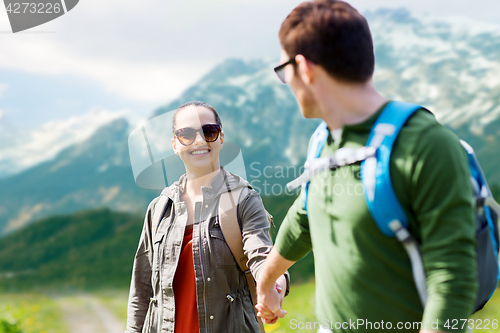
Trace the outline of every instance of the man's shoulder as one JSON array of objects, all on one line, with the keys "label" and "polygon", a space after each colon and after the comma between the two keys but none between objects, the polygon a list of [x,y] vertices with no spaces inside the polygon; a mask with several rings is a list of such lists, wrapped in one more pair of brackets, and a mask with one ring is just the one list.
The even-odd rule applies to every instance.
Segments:
[{"label": "man's shoulder", "polygon": [[[400,202],[410,204],[417,194],[417,189],[426,186],[432,187],[437,186],[435,182],[437,176],[443,182],[452,178],[456,181],[463,181],[468,184],[468,166],[466,153],[457,135],[450,129],[438,122],[432,114],[424,110],[418,110],[408,121],[401,131],[392,150],[390,166],[396,193]],[[413,193],[410,197],[407,193]]]},{"label": "man's shoulder", "polygon": [[453,131],[444,125],[438,122],[435,116],[429,111],[425,109],[420,109],[413,114],[408,120],[404,127],[402,128],[394,148],[395,151],[405,151],[409,153],[417,154],[423,150],[435,149],[439,150],[448,149],[451,147],[461,147],[459,138]]},{"label": "man's shoulder", "polygon": [[405,136],[410,135],[419,135],[430,130],[439,130],[445,127],[439,123],[436,118],[432,112],[423,108],[418,110],[408,119],[406,123],[401,130],[400,136],[401,135]]}]

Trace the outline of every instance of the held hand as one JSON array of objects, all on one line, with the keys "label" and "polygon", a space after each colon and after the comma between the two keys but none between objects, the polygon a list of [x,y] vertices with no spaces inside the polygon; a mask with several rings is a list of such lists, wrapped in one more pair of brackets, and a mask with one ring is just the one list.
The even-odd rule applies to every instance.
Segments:
[{"label": "held hand", "polygon": [[277,322],[278,318],[275,314],[271,312],[268,308],[263,305],[259,303],[260,304],[256,304],[255,308],[257,309],[257,316],[261,318],[264,323],[269,324],[273,324]]},{"label": "held hand", "polygon": [[[258,303],[260,304],[256,304],[255,308],[257,309],[257,316],[258,316],[262,319],[264,323],[269,324],[274,324],[278,320],[278,316],[274,314],[271,310],[262,304]],[[280,295],[284,295],[283,289],[277,281],[275,286],[277,291]],[[282,302],[283,298],[282,296],[280,304],[280,308],[282,306]]]},{"label": "held hand", "polygon": [[268,324],[272,324],[276,322],[280,318],[284,317],[287,312],[281,308],[284,295],[284,288],[286,288],[286,279],[282,276],[276,281],[275,285],[270,287],[271,288],[266,288],[261,285],[257,284],[257,296],[258,304],[255,306],[258,311],[257,315],[262,318],[263,322]]},{"label": "held hand", "polygon": [[285,296],[285,291],[287,287],[287,281],[284,275],[281,275],[276,281],[276,289],[278,292],[280,296],[280,305],[282,305],[283,300]]},{"label": "held hand", "polygon": [[282,302],[286,288],[286,279],[282,274],[295,262],[283,258],[274,247],[269,254],[257,277],[257,281],[256,285],[257,289],[257,303],[256,308],[260,314],[260,317],[269,318],[269,323],[276,322],[277,319],[285,316],[287,312],[281,308]]}]

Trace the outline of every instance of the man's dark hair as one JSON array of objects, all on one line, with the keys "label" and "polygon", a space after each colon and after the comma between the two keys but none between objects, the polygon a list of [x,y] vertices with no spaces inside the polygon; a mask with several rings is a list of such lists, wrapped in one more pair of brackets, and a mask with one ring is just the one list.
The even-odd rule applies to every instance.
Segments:
[{"label": "man's dark hair", "polygon": [[175,132],[176,122],[176,117],[179,111],[184,108],[188,106],[194,105],[195,106],[201,106],[206,108],[210,110],[214,113],[215,119],[217,124],[222,128],[222,124],[219,116],[215,108],[207,103],[200,101],[191,101],[186,103],[185,103],[178,107],[175,112],[173,116],[172,123],[172,131]]},{"label": "man's dark hair", "polygon": [[281,25],[279,33],[279,39],[282,47],[291,58],[299,54],[321,66],[333,77],[341,81],[355,83],[364,83],[372,77],[375,63],[371,33],[366,19],[355,9],[347,3],[339,0],[317,0],[310,2],[304,2],[294,8]]}]

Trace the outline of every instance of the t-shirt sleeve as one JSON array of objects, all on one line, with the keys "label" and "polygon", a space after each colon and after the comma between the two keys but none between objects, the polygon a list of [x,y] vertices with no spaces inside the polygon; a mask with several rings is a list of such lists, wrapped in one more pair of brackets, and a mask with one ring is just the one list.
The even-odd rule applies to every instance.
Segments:
[{"label": "t-shirt sleeve", "polygon": [[[457,137],[451,130],[437,124],[420,134],[420,142],[415,147],[414,161],[411,174],[412,205],[420,231],[422,258],[427,278],[428,301],[424,310],[423,323],[438,323],[441,331],[458,331],[450,329],[453,319],[457,319],[461,325],[460,319],[468,319],[475,301],[477,288],[476,267],[474,205],[466,154]],[[449,327],[444,327],[448,323]]]},{"label": "t-shirt sleeve", "polygon": [[275,247],[280,255],[286,259],[293,261],[301,260],[312,248],[309,226],[309,222],[303,206],[303,198],[299,195],[292,206],[290,208],[281,225],[276,238]]}]

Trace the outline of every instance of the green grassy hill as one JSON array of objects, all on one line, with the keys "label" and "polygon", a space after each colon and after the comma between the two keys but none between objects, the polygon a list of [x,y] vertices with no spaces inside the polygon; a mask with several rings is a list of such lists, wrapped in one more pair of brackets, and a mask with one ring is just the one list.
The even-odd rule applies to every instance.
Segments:
[{"label": "green grassy hill", "polygon": [[107,287],[124,288],[129,286],[133,260],[142,228],[142,218],[131,214],[113,212],[107,209],[100,209],[89,211],[84,211],[70,215],[52,217],[41,220],[0,240],[0,288],[11,291],[29,289],[34,286],[45,287],[67,287],[88,288]]},{"label": "green grassy hill", "polygon": [[[98,209],[96,210],[83,211],[70,215],[62,215],[42,219],[12,234],[0,239],[0,290],[7,291],[25,290],[39,287],[44,288],[76,288],[80,289],[113,288],[125,289],[129,286],[134,255],[138,244],[144,217],[126,213],[110,211],[109,209]],[[275,222],[278,227],[295,197],[290,196],[264,197],[264,203],[268,210],[275,218]],[[312,252],[306,258],[295,265],[290,271],[294,282],[305,281],[313,277],[314,271]]]},{"label": "green grassy hill", "polygon": [[[133,260],[142,228],[143,217],[127,213],[116,212],[105,209],[97,209],[42,219],[12,234],[0,239],[0,290],[5,291],[27,290],[39,287],[75,288],[82,289],[111,288],[127,289],[129,285]],[[276,234],[283,219],[296,197],[283,195],[263,197],[263,201],[266,208],[274,217],[276,228],[273,233]],[[313,253],[312,252],[290,268],[292,282],[297,283],[309,281],[314,275]],[[500,200],[500,187],[494,186],[492,190],[496,198]]]}]

